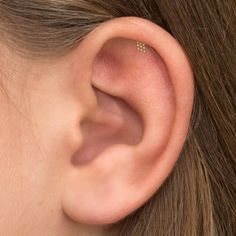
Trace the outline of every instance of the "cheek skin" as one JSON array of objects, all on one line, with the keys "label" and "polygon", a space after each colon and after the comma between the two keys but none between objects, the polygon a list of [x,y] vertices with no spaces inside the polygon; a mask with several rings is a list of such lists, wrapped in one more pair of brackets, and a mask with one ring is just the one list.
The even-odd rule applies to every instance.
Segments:
[{"label": "cheek skin", "polygon": [[[38,147],[37,139],[33,136],[32,127],[26,119],[16,111],[14,107],[7,105],[1,111],[0,130],[3,131],[0,135],[0,187],[1,185],[0,200],[1,211],[0,216],[0,232],[4,232],[8,235],[32,235],[32,230],[36,225],[40,228],[49,230],[47,223],[53,219],[59,222],[60,218],[56,219],[56,212],[58,207],[57,196],[60,188],[56,180],[60,179],[57,173],[51,166],[52,156],[44,155],[44,151]],[[8,120],[5,123],[2,116],[5,116]]]},{"label": "cheek skin", "polygon": [[56,235],[60,236],[69,235],[77,235],[80,231],[79,225],[68,220],[62,213],[60,203],[60,197],[64,182],[66,171],[70,164],[70,157],[78,147],[81,140],[78,128],[70,124],[76,124],[80,113],[78,105],[69,95],[63,96],[64,92],[68,89],[68,84],[58,81],[58,76],[52,71],[44,77],[40,74],[41,70],[45,72],[45,68],[40,68],[28,64],[27,68],[31,68],[27,73],[23,70],[19,70],[14,76],[15,79],[7,88],[12,104],[1,94],[0,105],[1,109],[0,116],[0,185],[1,189],[0,194],[0,232],[5,232],[5,236],[12,235],[32,235],[32,231],[36,235]]}]

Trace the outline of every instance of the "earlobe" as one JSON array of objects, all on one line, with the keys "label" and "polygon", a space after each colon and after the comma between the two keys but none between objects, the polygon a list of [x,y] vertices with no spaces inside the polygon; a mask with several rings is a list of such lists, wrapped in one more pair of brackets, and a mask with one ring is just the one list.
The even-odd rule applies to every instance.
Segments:
[{"label": "earlobe", "polygon": [[149,21],[133,17],[127,17],[110,21],[103,24],[88,35],[73,55],[73,61],[82,61],[77,70],[92,89],[91,95],[94,102],[93,109],[86,113],[80,123],[83,142],[72,158],[72,164],[69,170],[62,199],[62,208],[67,215],[77,222],[88,224],[106,224],[113,223],[128,215],[145,203],[158,189],[168,176],[178,158],[187,134],[193,103],[193,90],[194,85],[192,71],[184,52],[176,40],[163,29]]}]

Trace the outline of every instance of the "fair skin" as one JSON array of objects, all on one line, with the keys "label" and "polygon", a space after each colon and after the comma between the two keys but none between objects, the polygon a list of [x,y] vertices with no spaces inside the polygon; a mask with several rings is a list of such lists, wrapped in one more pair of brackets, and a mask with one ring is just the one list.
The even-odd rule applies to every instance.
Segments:
[{"label": "fair skin", "polygon": [[[193,104],[194,89],[193,74],[184,52],[175,39],[158,26],[148,21],[132,17],[126,19],[122,18],[105,23],[90,33],[74,50],[62,57],[50,60],[40,60],[24,59],[14,54],[5,47],[1,47],[4,55],[1,60],[1,77],[7,78],[2,82],[8,94],[0,93],[0,157],[0,185],[3,190],[0,194],[0,232],[7,236],[14,235],[55,235],[59,236],[90,235],[102,235],[102,229],[108,224],[114,223],[128,215],[145,203],[158,189],[168,176],[178,158],[186,137]],[[139,52],[136,47],[136,39],[149,45],[146,53]]]}]

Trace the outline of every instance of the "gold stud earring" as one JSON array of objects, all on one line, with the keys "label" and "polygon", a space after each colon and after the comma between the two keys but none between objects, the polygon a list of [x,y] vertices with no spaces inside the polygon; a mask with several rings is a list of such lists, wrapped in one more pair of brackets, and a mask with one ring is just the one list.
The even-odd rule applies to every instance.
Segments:
[{"label": "gold stud earring", "polygon": [[146,45],[143,43],[137,41],[136,44],[138,50],[145,53],[146,51]]}]

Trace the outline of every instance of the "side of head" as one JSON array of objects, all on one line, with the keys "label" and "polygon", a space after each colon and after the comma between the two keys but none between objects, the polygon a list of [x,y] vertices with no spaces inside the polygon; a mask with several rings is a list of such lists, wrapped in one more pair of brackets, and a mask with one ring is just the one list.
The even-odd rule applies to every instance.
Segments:
[{"label": "side of head", "polygon": [[[7,235],[31,235],[32,230],[38,235],[135,235],[190,235],[234,234],[235,230],[235,149],[235,88],[233,84],[235,79],[233,49],[235,29],[227,7],[224,3],[213,3],[206,1],[202,4],[190,1],[184,5],[177,1],[87,1],[78,0],[45,2],[38,1],[22,1],[0,2],[1,61],[0,126],[0,187],[5,190],[0,192],[0,231]],[[140,50],[140,44],[145,46],[145,51]],[[227,20],[229,28],[223,26]]]}]

